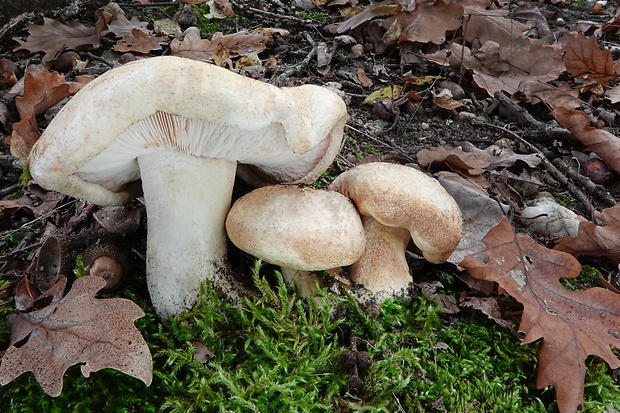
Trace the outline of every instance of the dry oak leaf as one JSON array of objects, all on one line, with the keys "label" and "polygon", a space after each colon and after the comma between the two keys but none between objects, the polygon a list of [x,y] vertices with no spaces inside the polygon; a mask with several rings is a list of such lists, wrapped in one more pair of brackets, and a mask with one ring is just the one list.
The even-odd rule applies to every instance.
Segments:
[{"label": "dry oak leaf", "polygon": [[402,30],[398,38],[398,42],[412,42],[442,44],[446,39],[446,33],[457,29],[461,26],[464,10],[462,5],[449,1],[444,2],[440,0],[430,2],[417,2],[414,10],[401,12],[386,19],[384,23],[384,28],[389,29],[396,21]]},{"label": "dry oak leaf", "polygon": [[35,73],[27,73],[24,77],[24,91],[22,96],[15,99],[17,109],[20,115],[20,121],[14,124],[10,144],[11,153],[18,158],[26,159],[32,146],[40,136],[38,124],[35,117],[44,113],[50,108],[65,98],[74,94],[79,90],[80,86],[77,82],[66,82],[64,76],[56,72],[50,72],[44,68]]},{"label": "dry oak leaf", "polygon": [[241,56],[253,53],[260,53],[273,44],[273,38],[269,35],[258,33],[248,33],[243,31],[228,35],[224,35],[218,32],[213,35],[211,40],[202,39],[197,35],[193,33],[188,33],[183,40],[175,39],[169,44],[173,55],[203,61],[212,61],[218,47],[222,47],[228,52],[231,57]]},{"label": "dry oak leaf", "polygon": [[440,147],[432,147],[420,150],[417,154],[417,159],[420,166],[425,167],[430,167],[434,164],[445,164],[449,170],[452,170],[461,174],[474,175],[481,175],[490,164],[489,155],[484,153],[465,152],[462,147],[456,147],[442,146]]},{"label": "dry oak leaf", "polygon": [[[553,48],[539,40],[521,37],[512,40],[510,44],[506,45],[492,41],[488,41],[479,48],[472,51],[472,56],[478,60],[473,65],[465,63],[467,69],[472,70],[475,83],[491,96],[498,91],[505,91],[511,95],[517,92],[521,83],[527,80],[538,80],[542,82],[554,81],[565,69],[564,64],[559,57],[559,53]],[[510,53],[506,55],[508,48]]]},{"label": "dry oak leaf", "polygon": [[125,34],[121,40],[117,41],[113,48],[114,51],[123,53],[128,52],[146,54],[152,51],[160,50],[162,49],[159,38],[143,31],[135,28],[131,30],[131,34]]},{"label": "dry oak leaf", "polygon": [[150,31],[148,28],[148,23],[140,21],[137,17],[133,17],[130,21],[122,14],[118,14],[115,20],[111,21],[108,25],[107,29],[102,33],[105,35],[111,34],[119,38],[127,35],[131,34],[134,29],[137,29],[145,33],[149,33]]},{"label": "dry oak leaf", "polygon": [[18,312],[9,316],[7,321],[11,331],[11,346],[6,350],[0,365],[0,384],[5,385],[25,372],[31,371],[45,393],[56,398],[61,394],[64,374],[71,365],[80,364],[82,373],[86,378],[93,372],[106,368],[112,368],[139,379],[149,386],[152,380],[152,358],[147,345],[134,324],[135,320],[144,316],[143,311],[132,301],[120,298],[97,299],[93,297],[106,283],[101,277],[86,276],[76,280],[67,295],[60,299],[67,279],[57,283],[46,292],[52,299],[52,303],[42,309],[26,313]]},{"label": "dry oak leaf", "polygon": [[489,41],[495,42],[501,45],[500,58],[507,59],[516,53],[523,58],[520,42],[515,41],[524,39],[523,34],[530,27],[513,19],[503,17],[508,14],[508,10],[487,10],[477,7],[470,7],[465,4],[465,14],[470,16],[466,25],[465,38],[468,43],[472,43],[476,38],[483,45]]},{"label": "dry oak leaf", "polygon": [[582,222],[579,226],[577,235],[574,237],[566,237],[558,239],[558,244],[553,248],[556,250],[566,252],[572,255],[577,256],[587,255],[607,257],[620,264],[620,203],[610,208],[603,210],[597,217],[607,225],[599,226],[591,222]]},{"label": "dry oak leaf", "polygon": [[553,110],[551,114],[562,126],[570,131],[574,136],[602,159],[606,164],[620,174],[620,138],[607,131],[590,126],[590,117],[585,113],[581,111],[570,111],[562,107]]},{"label": "dry oak leaf", "polygon": [[566,70],[576,77],[581,77],[596,81],[602,84],[607,84],[610,80],[617,79],[620,75],[620,67],[618,63],[614,63],[610,50],[601,50],[595,37],[586,38],[584,34],[580,32],[575,34],[567,33],[564,34],[562,40],[562,49],[564,53],[563,59],[566,66]]},{"label": "dry oak leaf", "polygon": [[97,28],[93,27],[87,27],[76,21],[70,23],[66,25],[56,20],[44,18],[44,25],[38,25],[30,24],[26,28],[30,33],[25,43],[18,38],[14,38],[20,45],[13,50],[27,50],[31,52],[46,52],[42,59],[45,63],[46,62],[60,55],[64,50],[78,50],[86,46],[99,44],[100,40]]},{"label": "dry oak leaf", "polygon": [[483,241],[488,246],[486,251],[468,256],[459,264],[475,277],[495,282],[524,306],[519,331],[526,334],[522,343],[526,344],[543,339],[538,355],[538,365],[537,388],[554,385],[560,413],[572,413],[577,411],[583,400],[586,367],[585,360],[590,355],[597,355],[606,361],[612,369],[620,367],[620,361],[611,350],[610,346],[620,347],[620,295],[605,289],[596,287],[581,291],[566,290],[560,283],[559,278],[574,278],[580,274],[581,266],[573,256],[562,252],[551,250],[537,244],[527,234],[515,234],[505,216],[501,223],[487,234]]}]

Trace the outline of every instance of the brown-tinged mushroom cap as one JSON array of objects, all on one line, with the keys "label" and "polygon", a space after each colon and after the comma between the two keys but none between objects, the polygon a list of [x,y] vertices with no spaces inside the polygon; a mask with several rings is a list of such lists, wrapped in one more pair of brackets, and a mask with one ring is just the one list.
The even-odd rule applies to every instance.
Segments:
[{"label": "brown-tinged mushroom cap", "polygon": [[[459,242],[461,235],[462,220],[460,210],[455,201],[436,180],[413,168],[402,165],[377,162],[357,166],[343,173],[331,184],[330,188],[352,199],[362,215],[374,218],[372,225],[365,223],[365,227],[372,227],[373,235],[367,238],[381,238],[380,231],[393,227],[401,227],[406,229],[417,247],[428,261],[435,263],[444,262],[451,254]],[[386,264],[378,257],[365,255],[361,259],[375,262],[370,268],[377,271]],[[362,277],[374,278],[374,274],[366,274]],[[404,248],[397,254],[404,256]],[[398,289],[388,285],[387,289]],[[409,277],[408,272],[402,276]],[[352,271],[352,278],[356,277]]]},{"label": "brown-tinged mushroom cap", "polygon": [[31,176],[43,187],[103,205],[121,204],[133,198],[140,190],[141,180],[148,217],[147,280],[153,304],[160,316],[177,315],[198,297],[201,282],[208,279],[231,299],[239,298],[234,284],[226,277],[224,220],[229,207],[237,163],[251,164],[281,182],[312,182],[330,165],[339,148],[346,115],[346,106],[340,97],[325,88],[309,85],[292,88],[280,88],[238,75],[220,67],[188,59],[173,57],[160,57],[135,61],[109,71],[83,87],[55,117],[33,148],[29,158]]},{"label": "brown-tinged mushroom cap", "polygon": [[226,222],[227,234],[231,241],[240,249],[267,262],[295,270],[308,271],[324,270],[349,265],[358,260],[364,250],[365,240],[360,216],[351,202],[339,193],[305,186],[291,185],[275,185],[260,188],[248,193],[235,202],[229,212]]}]

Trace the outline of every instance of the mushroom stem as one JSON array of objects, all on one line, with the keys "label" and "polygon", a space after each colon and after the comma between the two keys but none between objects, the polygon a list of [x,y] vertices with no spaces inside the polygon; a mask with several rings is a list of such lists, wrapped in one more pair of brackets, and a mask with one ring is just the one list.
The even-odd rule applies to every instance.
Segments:
[{"label": "mushroom stem", "polygon": [[[225,219],[230,206],[236,167],[236,163],[220,159],[200,158],[165,149],[152,152],[138,157],[146,208],[148,212],[147,257],[147,283],[153,305],[160,316],[178,315],[198,298],[202,281],[208,280],[221,287],[226,284],[226,255]],[[238,300],[238,293],[232,289],[226,292],[229,298]]]},{"label": "mushroom stem", "polygon": [[411,237],[410,233],[405,227],[387,226],[382,224],[371,216],[363,216],[362,221],[366,237],[366,248],[361,258],[351,266],[350,275],[352,281],[358,284],[363,284],[365,288],[372,292],[389,291],[397,291],[408,285],[412,280],[407,262],[405,253],[406,247]]},{"label": "mushroom stem", "polygon": [[302,297],[308,296],[314,294],[317,290],[316,285],[317,281],[320,287],[322,284],[321,279],[317,276],[312,271],[298,270],[289,267],[281,266],[281,272],[283,280],[288,287],[294,288],[297,294]]}]

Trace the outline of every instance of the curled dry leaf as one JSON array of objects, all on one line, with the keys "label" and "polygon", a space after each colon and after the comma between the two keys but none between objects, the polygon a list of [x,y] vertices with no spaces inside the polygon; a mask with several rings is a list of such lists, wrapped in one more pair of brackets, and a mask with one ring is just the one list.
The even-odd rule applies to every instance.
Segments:
[{"label": "curled dry leaf", "polygon": [[597,355],[606,361],[612,368],[620,367],[620,361],[611,350],[611,346],[620,347],[620,296],[608,290],[596,287],[581,291],[566,290],[560,283],[560,278],[574,278],[580,274],[581,266],[575,258],[568,254],[548,249],[535,243],[528,235],[514,233],[508,221],[505,217],[501,224],[490,231],[483,241],[488,246],[486,251],[466,257],[460,265],[475,277],[495,282],[524,306],[519,331],[525,333],[524,344],[531,343],[539,339],[543,340],[538,356],[539,361],[537,387],[554,386],[559,409],[563,413],[576,412],[583,400],[586,367],[585,360],[589,355]]},{"label": "curled dry leaf", "polygon": [[41,69],[35,73],[27,73],[24,78],[24,95],[15,99],[16,104],[21,120],[13,125],[13,132],[10,140],[11,152],[15,157],[26,159],[32,146],[38,139],[40,135],[36,116],[44,113],[50,108],[65,98],[74,94],[79,90],[80,84],[73,82],[66,82],[64,76],[56,72],[50,72],[45,69]]},{"label": "curled dry leaf", "polygon": [[483,150],[479,149],[469,142],[465,141],[462,145],[463,150],[470,153],[486,154],[490,163],[487,169],[507,168],[512,166],[519,162],[525,163],[528,167],[533,168],[537,167],[541,163],[541,158],[535,154],[517,154],[510,149],[496,145],[491,145]]},{"label": "curled dry leaf", "polygon": [[447,146],[441,147],[432,147],[428,149],[422,149],[417,154],[418,163],[423,167],[430,167],[434,164],[445,164],[449,169],[459,173],[464,173],[470,175],[481,175],[490,164],[488,155],[483,153],[466,152],[460,147],[455,148]]},{"label": "curled dry leaf", "polygon": [[104,368],[112,368],[141,380],[149,386],[152,379],[152,359],[147,345],[133,322],[144,315],[143,311],[130,300],[118,298],[106,299],[94,299],[94,294],[105,285],[105,281],[98,277],[87,276],[76,280],[71,289],[62,299],[56,300],[64,291],[66,280],[57,283],[46,293],[53,298],[51,304],[41,309],[26,313],[18,312],[9,316],[8,321],[11,332],[11,345],[5,352],[0,365],[0,384],[5,385],[25,372],[31,371],[45,392],[51,396],[59,396],[62,390],[64,373],[71,365],[82,364],[81,369],[83,375],[88,378],[90,374]]},{"label": "curled dry leaf", "polygon": [[579,97],[579,90],[570,88],[567,84],[563,84],[556,86],[537,80],[527,80],[522,82],[518,87],[519,92],[513,95],[513,99],[522,95],[532,104],[536,104],[542,102],[550,108],[563,107],[570,110],[580,107],[584,103]]},{"label": "curled dry leaf", "polygon": [[564,108],[560,107],[553,110],[551,114],[562,126],[569,130],[572,134],[597,155],[610,167],[620,174],[620,138],[607,131],[590,126],[590,117],[585,113],[581,111],[570,111]]},{"label": "curled dry leaf", "polygon": [[607,225],[599,226],[591,222],[582,222],[579,227],[577,235],[573,237],[566,237],[560,239],[554,249],[560,251],[566,252],[576,256],[588,255],[595,256],[603,256],[620,263],[620,203],[615,206],[604,210],[597,217]]},{"label": "curled dry leaf", "polygon": [[439,182],[456,201],[461,211],[463,222],[463,226],[462,237],[457,247],[447,261],[457,265],[468,255],[478,252],[483,251],[485,247],[482,240],[489,230],[499,224],[504,214],[497,201],[489,197],[485,192],[463,183],[459,175],[448,172],[442,172],[438,178]]},{"label": "curled dry leaf", "polygon": [[30,34],[25,42],[21,41],[18,37],[14,39],[20,44],[15,50],[27,50],[31,52],[46,52],[42,60],[46,62],[58,56],[65,50],[78,50],[84,46],[100,44],[99,34],[97,28],[93,27],[87,27],[76,21],[70,23],[66,25],[56,20],[44,18],[44,25],[39,25],[31,24],[26,27]]}]

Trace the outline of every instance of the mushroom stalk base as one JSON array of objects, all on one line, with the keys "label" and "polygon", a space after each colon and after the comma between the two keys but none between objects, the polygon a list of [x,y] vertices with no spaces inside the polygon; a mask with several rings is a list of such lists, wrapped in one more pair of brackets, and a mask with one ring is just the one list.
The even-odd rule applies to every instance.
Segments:
[{"label": "mushroom stalk base", "polygon": [[363,284],[366,289],[374,293],[387,292],[395,292],[407,286],[412,280],[405,254],[406,247],[411,237],[410,233],[406,228],[387,226],[369,216],[363,216],[362,220],[366,236],[366,248],[361,258],[351,266],[350,275],[352,281],[358,284]]},{"label": "mushroom stalk base", "polygon": [[[225,218],[230,206],[236,168],[236,163],[218,159],[199,158],[170,150],[160,150],[138,157],[147,214],[147,283],[153,305],[159,316],[163,317],[179,315],[186,307],[191,306],[199,296],[201,283],[208,279],[214,285],[227,278],[225,222]],[[234,299],[235,291],[227,295]]]}]

